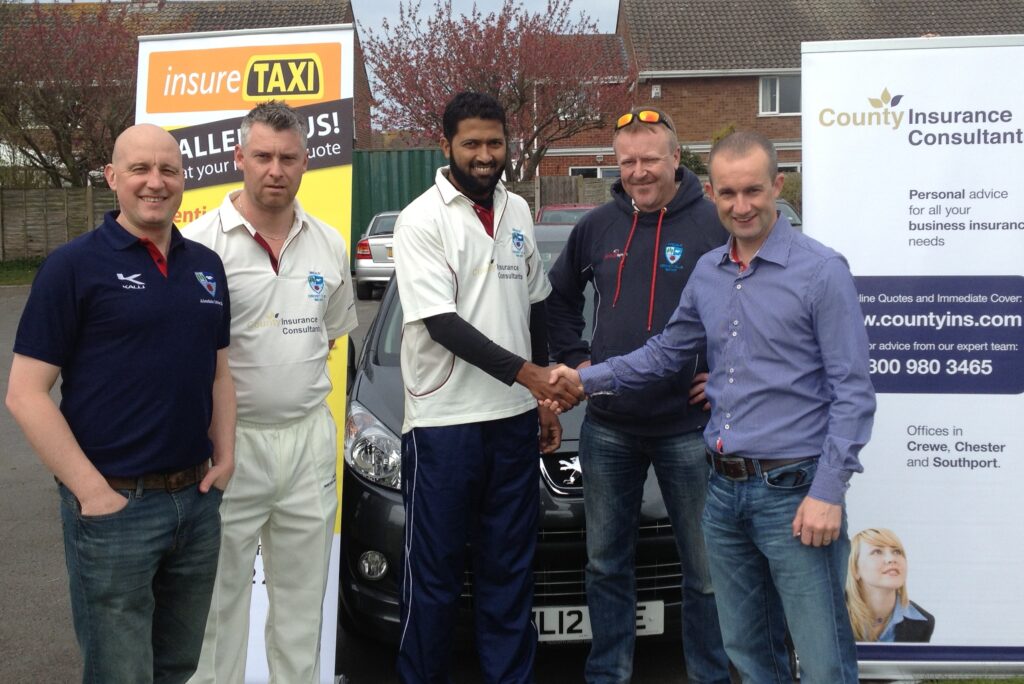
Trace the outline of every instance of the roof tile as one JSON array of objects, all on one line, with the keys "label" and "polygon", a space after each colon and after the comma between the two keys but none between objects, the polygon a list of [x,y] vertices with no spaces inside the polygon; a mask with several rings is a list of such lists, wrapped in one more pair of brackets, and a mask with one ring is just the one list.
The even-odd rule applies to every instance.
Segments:
[{"label": "roof tile", "polygon": [[1024,34],[1024,0],[807,0],[620,0],[640,71],[758,70],[800,68],[800,42],[813,41],[916,37],[928,33],[950,35]]}]

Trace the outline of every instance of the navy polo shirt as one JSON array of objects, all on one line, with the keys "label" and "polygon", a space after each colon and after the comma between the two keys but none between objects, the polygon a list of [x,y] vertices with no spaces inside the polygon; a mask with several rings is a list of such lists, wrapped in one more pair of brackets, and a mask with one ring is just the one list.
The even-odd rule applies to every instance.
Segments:
[{"label": "navy polo shirt", "polygon": [[117,212],[110,212],[96,229],[55,250],[44,262],[36,277],[17,331],[14,352],[61,367],[61,409],[82,450],[103,475],[129,477],[180,470],[201,463],[213,454],[208,434],[212,413],[212,393],[217,350],[229,344],[230,312],[227,282],[220,258],[211,250],[172,231],[165,278],[144,245],[116,222]]}]

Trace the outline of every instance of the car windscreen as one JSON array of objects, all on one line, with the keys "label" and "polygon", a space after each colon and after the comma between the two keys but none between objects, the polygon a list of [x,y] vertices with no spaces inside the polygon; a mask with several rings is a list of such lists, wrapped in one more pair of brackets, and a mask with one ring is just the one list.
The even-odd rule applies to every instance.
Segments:
[{"label": "car windscreen", "polygon": [[793,227],[800,226],[802,222],[801,219],[793,207],[788,204],[782,203],[778,203],[777,208],[787,219]]},{"label": "car windscreen", "polygon": [[574,224],[588,212],[590,208],[579,208],[577,209],[567,209],[545,210],[541,216],[540,222],[548,224]]},{"label": "car windscreen", "polygon": [[387,235],[393,234],[395,225],[398,215],[393,214],[375,217],[366,236]]}]

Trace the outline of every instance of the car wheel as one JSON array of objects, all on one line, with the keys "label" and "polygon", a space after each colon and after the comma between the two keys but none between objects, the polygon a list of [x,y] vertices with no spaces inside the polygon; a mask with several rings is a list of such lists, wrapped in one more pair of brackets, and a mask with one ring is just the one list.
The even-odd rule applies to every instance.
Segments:
[{"label": "car wheel", "polygon": [[373,292],[373,287],[372,283],[358,282],[356,284],[356,294],[358,299],[363,300],[368,300],[372,298]]}]

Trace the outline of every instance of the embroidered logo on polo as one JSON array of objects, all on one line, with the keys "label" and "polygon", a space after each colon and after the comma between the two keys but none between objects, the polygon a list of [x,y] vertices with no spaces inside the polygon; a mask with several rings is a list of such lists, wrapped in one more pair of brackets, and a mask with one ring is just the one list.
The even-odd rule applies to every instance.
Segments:
[{"label": "embroidered logo on polo", "polygon": [[215,296],[217,287],[217,286],[213,273],[198,271],[193,273],[194,274],[201,287],[211,296]]},{"label": "embroidered logo on polo", "polygon": [[307,280],[307,284],[310,291],[308,298],[313,301],[318,302],[323,301],[326,297],[326,288],[323,276],[318,272],[310,271]]},{"label": "embroidered logo on polo", "polygon": [[664,248],[663,254],[664,258],[664,263],[660,264],[660,268],[667,272],[674,272],[680,270],[683,266],[681,262],[684,253],[684,249],[682,245],[678,243],[667,243]]},{"label": "embroidered logo on polo", "polygon": [[525,235],[518,229],[513,228],[512,231],[511,243],[512,249],[512,254],[517,257],[521,257],[525,256]]},{"label": "embroidered logo on polo", "polygon": [[145,284],[141,279],[141,273],[132,274],[127,276],[121,273],[116,274],[118,280],[122,283],[122,288],[128,290],[140,290],[145,289]]},{"label": "embroidered logo on polo", "polygon": [[217,283],[213,273],[200,271],[196,271],[194,274],[200,286],[209,297],[200,299],[198,303],[205,304],[211,304],[220,306],[224,306],[223,301],[216,299]]}]

